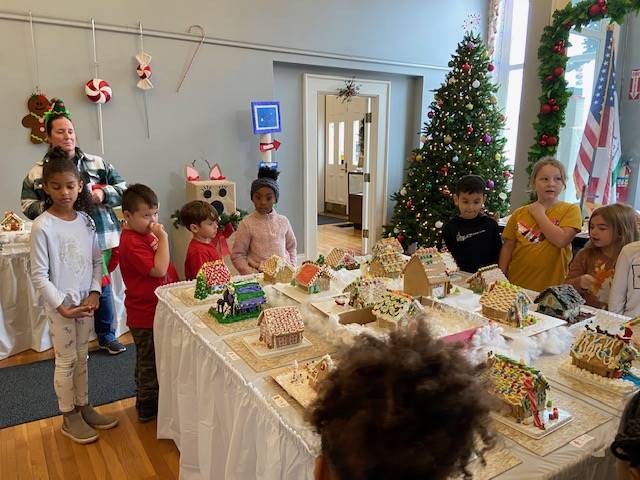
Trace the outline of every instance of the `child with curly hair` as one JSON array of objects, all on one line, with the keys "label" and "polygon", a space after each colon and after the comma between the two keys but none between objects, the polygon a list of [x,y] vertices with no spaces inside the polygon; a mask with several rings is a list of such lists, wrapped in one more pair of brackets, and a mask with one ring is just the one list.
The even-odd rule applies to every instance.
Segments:
[{"label": "child with curly hair", "polygon": [[640,479],[640,393],[637,393],[628,403],[623,414],[617,434],[611,446],[611,450],[614,456],[618,459],[617,464],[618,479],[623,480],[635,480]]},{"label": "child with curly hair", "polygon": [[356,338],[354,345],[341,356],[341,362],[323,381],[319,395],[310,408],[310,421],[322,439],[322,455],[316,462],[316,480],[396,480],[421,479],[442,480],[463,474],[465,478],[471,477],[466,467],[475,452],[483,462],[483,452],[494,446],[494,436],[488,429],[489,415],[493,401],[479,375],[481,367],[473,367],[456,346],[432,338],[424,321],[419,319],[415,333],[399,331],[392,332],[386,340],[363,334]]},{"label": "child with curly hair", "polygon": [[289,221],[286,217],[277,213],[273,207],[279,198],[278,171],[267,167],[260,167],[258,174],[258,178],[252,182],[250,192],[255,211],[243,219],[238,227],[232,251],[231,258],[233,264],[240,274],[246,274],[257,273],[262,262],[271,256],[276,255],[289,261],[292,265],[296,266],[296,239]]}]

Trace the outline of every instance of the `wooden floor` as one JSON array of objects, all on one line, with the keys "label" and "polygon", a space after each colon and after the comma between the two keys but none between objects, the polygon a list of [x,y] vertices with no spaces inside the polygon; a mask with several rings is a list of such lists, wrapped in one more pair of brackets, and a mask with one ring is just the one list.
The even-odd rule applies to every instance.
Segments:
[{"label": "wooden floor", "polygon": [[[0,430],[0,480],[79,479],[159,479],[164,480],[178,479],[179,453],[173,441],[156,439],[156,422],[138,423],[133,397],[98,407],[98,411],[116,416],[120,423],[113,429],[99,432],[100,437],[98,441],[88,445],[79,445],[59,433],[63,418],[58,416]],[[53,358],[53,349],[41,353],[28,351],[0,361],[0,368]],[[119,339],[126,344],[133,343],[129,333]],[[92,341],[92,350],[98,347]]]},{"label": "wooden floor", "polygon": [[352,227],[342,228],[330,224],[328,225],[317,225],[318,232],[317,236],[318,248],[318,253],[326,256],[334,247],[341,247],[353,250],[357,255],[361,255],[362,238],[361,240],[362,230],[356,230]]}]

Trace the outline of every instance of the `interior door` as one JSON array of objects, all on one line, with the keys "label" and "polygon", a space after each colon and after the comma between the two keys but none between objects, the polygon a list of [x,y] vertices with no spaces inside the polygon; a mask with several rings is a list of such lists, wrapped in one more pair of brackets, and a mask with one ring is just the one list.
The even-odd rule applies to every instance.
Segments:
[{"label": "interior door", "polygon": [[348,207],[348,172],[362,168],[364,160],[364,120],[368,107],[368,99],[364,97],[354,97],[348,102],[343,102],[335,95],[326,95],[325,100],[325,190],[325,202],[344,206],[346,212]]}]

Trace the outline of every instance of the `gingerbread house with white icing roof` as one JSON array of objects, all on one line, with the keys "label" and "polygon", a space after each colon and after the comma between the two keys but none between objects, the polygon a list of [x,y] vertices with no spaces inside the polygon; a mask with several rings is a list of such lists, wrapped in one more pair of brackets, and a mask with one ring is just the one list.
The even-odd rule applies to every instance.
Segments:
[{"label": "gingerbread house with white icing roof", "polygon": [[266,259],[260,266],[260,271],[262,271],[264,275],[264,281],[268,283],[290,283],[294,277],[296,268],[283,258],[277,255],[273,255]]},{"label": "gingerbread house with white icing roof", "polygon": [[406,262],[404,255],[391,249],[379,255],[374,255],[369,264],[368,273],[372,276],[376,277],[397,278],[400,276],[405,266]]},{"label": "gingerbread house with white icing roof", "polygon": [[0,222],[0,231],[10,231],[15,232],[24,230],[25,221],[12,211],[6,211],[3,218]]},{"label": "gingerbread house with white icing roof", "polygon": [[384,281],[379,278],[370,278],[368,279],[358,278],[344,288],[343,293],[349,294],[349,305],[357,309],[372,307],[376,302],[380,301],[382,297],[387,291]]},{"label": "gingerbread house with white icing roof", "polygon": [[597,325],[595,329],[587,325],[577,338],[571,347],[570,352],[572,363],[577,367],[602,377],[618,378],[625,374],[631,367],[632,361],[638,357],[638,351],[631,343],[631,338],[624,338],[601,329]]},{"label": "gingerbread house with white icing roof", "polygon": [[263,310],[258,318],[258,325],[260,329],[259,340],[263,342],[270,349],[274,349],[286,347],[302,343],[304,327],[301,313],[297,306],[285,306],[283,307],[276,307]]},{"label": "gingerbread house with white icing roof", "polygon": [[398,253],[403,253],[403,248],[399,241],[394,237],[386,237],[379,240],[375,244],[372,249],[372,255],[376,256],[391,251]]},{"label": "gingerbread house with white icing roof", "polygon": [[475,293],[480,294],[489,289],[492,284],[499,281],[509,281],[497,264],[493,264],[481,268],[467,279],[467,283],[472,291]]},{"label": "gingerbread house with white icing roof", "polygon": [[229,270],[222,259],[206,262],[201,267],[196,277],[196,285],[194,297],[198,299],[205,299],[208,295],[222,291],[231,280],[231,275]]},{"label": "gingerbread house with white icing roof", "polygon": [[325,260],[326,265],[334,269],[338,269],[345,268],[348,270],[352,270],[358,268],[358,264],[355,258],[355,253],[351,250],[339,247],[335,247],[337,248],[333,248],[327,256]]}]

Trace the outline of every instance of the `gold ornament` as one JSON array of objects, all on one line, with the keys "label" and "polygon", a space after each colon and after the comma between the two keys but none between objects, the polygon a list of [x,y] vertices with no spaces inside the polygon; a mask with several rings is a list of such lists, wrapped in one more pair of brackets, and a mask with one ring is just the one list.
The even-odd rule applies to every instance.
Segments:
[{"label": "gold ornament", "polygon": [[443,140],[444,140],[445,145],[446,144],[450,144],[452,141],[452,137],[448,135],[445,135]]},{"label": "gold ornament", "polygon": [[500,153],[496,153],[494,159],[495,157],[495,160],[499,161],[502,157]]},{"label": "gold ornament", "polygon": [[473,110],[474,106],[472,103],[468,103],[467,105],[466,103],[466,108],[469,110]]}]

